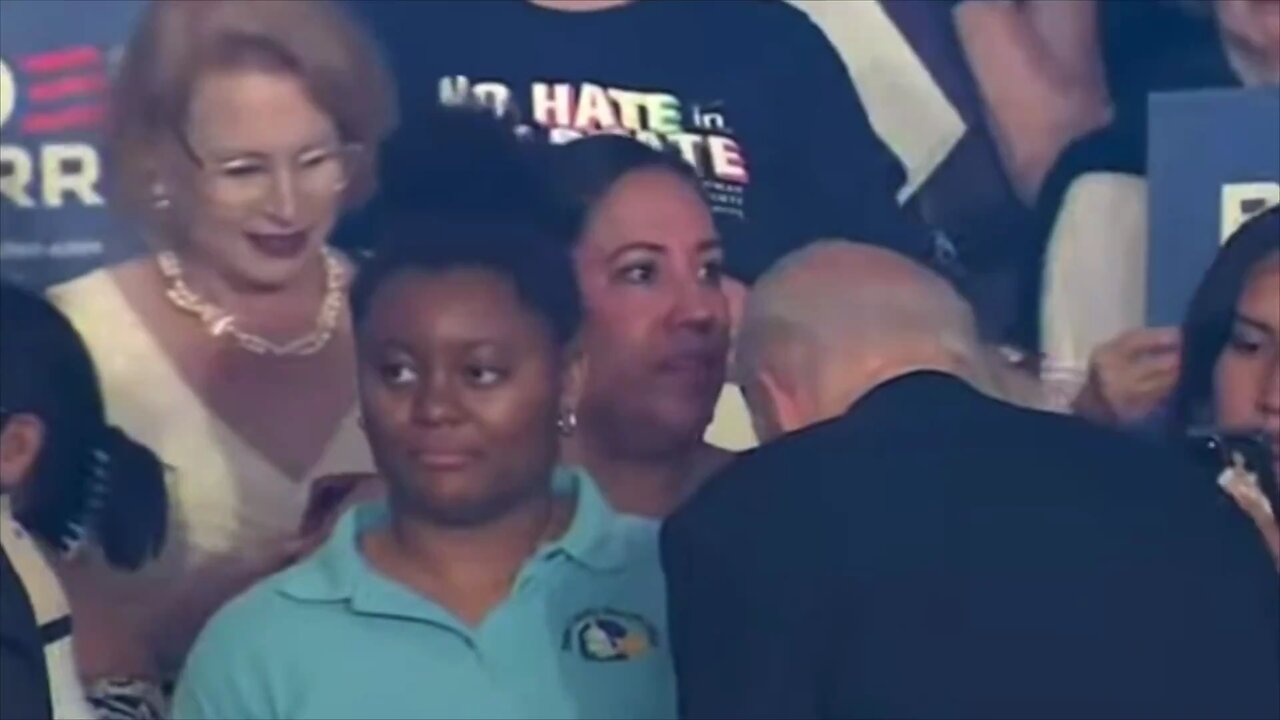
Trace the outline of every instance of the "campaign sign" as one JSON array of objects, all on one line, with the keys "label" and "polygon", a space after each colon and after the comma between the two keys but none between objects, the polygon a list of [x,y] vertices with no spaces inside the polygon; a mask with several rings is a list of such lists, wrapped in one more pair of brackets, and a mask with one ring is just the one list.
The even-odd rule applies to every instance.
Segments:
[{"label": "campaign sign", "polygon": [[145,0],[3,0],[0,4],[0,275],[37,290],[135,254],[141,247],[136,231],[115,222],[105,207],[101,139],[110,79],[123,45],[145,5]]},{"label": "campaign sign", "polygon": [[1152,94],[1150,101],[1150,126],[1148,155],[1149,225],[1147,314],[1150,326],[1180,325],[1194,291],[1222,243],[1246,220],[1280,202],[1280,88],[1261,88]]}]

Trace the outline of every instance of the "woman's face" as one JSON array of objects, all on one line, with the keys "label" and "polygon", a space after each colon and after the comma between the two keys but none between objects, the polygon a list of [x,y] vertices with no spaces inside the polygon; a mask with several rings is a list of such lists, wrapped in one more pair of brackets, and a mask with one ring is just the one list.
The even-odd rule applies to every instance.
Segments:
[{"label": "woman's face", "polygon": [[583,346],[589,364],[583,403],[587,423],[605,422],[648,451],[661,451],[665,443],[698,440],[710,420],[724,379],[728,339],[728,307],[721,287],[722,248],[710,212],[701,197],[687,181],[666,170],[641,170],[622,177],[595,207],[575,252],[575,266],[587,310]]},{"label": "woman's face", "polygon": [[287,286],[314,265],[337,220],[351,156],[342,144],[332,118],[312,101],[298,78],[283,72],[243,69],[206,72],[194,87],[186,126],[175,130],[178,153],[173,171],[173,207],[185,244],[181,249],[199,257],[231,283],[267,289]]},{"label": "woman's face", "polygon": [[1280,255],[1274,254],[1257,266],[1250,276],[1238,302],[1229,340],[1216,363],[1214,381],[1215,416],[1219,425],[1232,430],[1263,431],[1270,441],[1277,477],[1280,477]]},{"label": "woman's face", "polygon": [[545,320],[527,309],[508,280],[486,270],[458,269],[435,274],[407,271],[388,280],[375,294],[360,333],[359,370],[361,401],[366,430],[380,471],[388,481],[393,497],[421,515],[452,524],[476,524],[492,519],[547,489],[559,444],[557,422],[562,407],[572,407],[572,374]]}]

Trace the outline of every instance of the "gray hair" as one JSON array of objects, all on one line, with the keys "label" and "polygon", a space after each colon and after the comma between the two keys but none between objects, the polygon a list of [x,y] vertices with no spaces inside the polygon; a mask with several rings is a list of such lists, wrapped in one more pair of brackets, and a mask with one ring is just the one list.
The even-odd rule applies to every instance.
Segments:
[{"label": "gray hair", "polygon": [[971,307],[945,279],[908,259],[885,249],[838,240],[826,240],[809,245],[783,258],[755,284],[748,299],[735,349],[735,376],[739,383],[759,373],[765,365],[805,378],[852,358],[869,358],[906,347],[921,349],[946,358],[951,371],[985,392],[992,387],[990,368]]}]

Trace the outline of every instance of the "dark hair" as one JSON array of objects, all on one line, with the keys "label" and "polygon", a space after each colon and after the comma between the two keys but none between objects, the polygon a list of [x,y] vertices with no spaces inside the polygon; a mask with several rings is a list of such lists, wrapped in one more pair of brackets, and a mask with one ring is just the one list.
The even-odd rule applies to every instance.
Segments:
[{"label": "dark hair", "polygon": [[149,450],[106,423],[104,403],[89,353],[70,323],[45,299],[7,284],[0,284],[0,405],[6,416],[31,413],[45,425],[44,439],[31,476],[22,490],[22,506],[14,508],[17,520],[33,534],[60,551],[68,552],[87,539],[97,542],[111,566],[134,570],[158,554],[163,545],[167,522],[167,500],[163,466]]},{"label": "dark hair", "polygon": [[1280,251],[1280,207],[1275,207],[1251,219],[1232,235],[1218,255],[1203,278],[1191,302],[1182,327],[1184,354],[1181,373],[1172,406],[1170,431],[1180,435],[1192,426],[1205,420],[1212,397],[1214,368],[1229,338],[1235,317],[1236,306],[1251,274],[1259,263]]},{"label": "dark hair", "polygon": [[391,277],[407,271],[433,273],[465,268],[486,269],[511,280],[521,301],[546,320],[558,343],[566,344],[576,335],[581,321],[581,301],[568,251],[576,225],[573,214],[549,190],[536,158],[492,112],[465,108],[445,108],[432,111],[427,130],[397,137],[389,144],[383,195],[371,205],[363,220],[375,240],[370,260],[361,269],[351,291],[352,316],[357,326],[362,325],[375,292]]},{"label": "dark hair", "polygon": [[581,322],[582,307],[570,258],[565,245],[545,242],[537,237],[536,231],[514,219],[448,219],[425,216],[400,217],[397,226],[403,234],[401,241],[381,243],[378,250],[358,275],[351,292],[352,316],[357,328],[363,326],[373,299],[379,289],[391,279],[407,272],[433,274],[462,269],[486,270],[511,281],[522,304],[544,320],[559,346],[567,345],[576,336]]},{"label": "dark hair", "polygon": [[670,151],[661,151],[629,137],[605,134],[588,137],[549,149],[546,164],[558,191],[577,216],[581,228],[595,208],[620,180],[634,172],[646,170],[666,171],[684,180],[702,196],[703,192],[701,182],[695,170],[679,156]]}]

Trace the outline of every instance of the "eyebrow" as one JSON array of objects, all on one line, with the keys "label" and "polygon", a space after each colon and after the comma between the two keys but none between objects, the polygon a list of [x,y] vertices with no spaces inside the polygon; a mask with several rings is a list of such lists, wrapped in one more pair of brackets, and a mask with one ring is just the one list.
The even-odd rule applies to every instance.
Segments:
[{"label": "eyebrow", "polygon": [[[490,337],[460,337],[447,340],[448,344],[465,352],[488,351],[502,353],[509,351],[510,343],[502,339]],[[373,349],[382,353],[398,353],[417,358],[417,351],[402,339],[393,337],[385,337],[373,341]]]},{"label": "eyebrow", "polygon": [[1255,330],[1272,336],[1276,336],[1276,329],[1264,322],[1255,319],[1241,313],[1236,313],[1234,318],[1236,323],[1247,326]]},{"label": "eyebrow", "polygon": [[384,337],[369,337],[368,340],[364,345],[366,349],[378,354],[396,353],[413,356],[413,351],[402,342],[394,338]]},{"label": "eyebrow", "polygon": [[[246,159],[268,160],[272,157],[271,153],[253,150],[230,147],[231,148],[211,148],[207,151],[214,162],[229,162]],[[290,154],[295,157],[326,148],[328,145],[336,144],[327,139],[309,142],[292,151]]]},{"label": "eyebrow", "polygon": [[[607,257],[608,261],[612,262],[622,255],[634,251],[646,251],[658,254],[666,254],[669,249],[665,246],[657,243],[638,241],[628,243],[610,252]],[[696,248],[697,252],[702,253],[721,250],[724,243],[718,238],[708,238],[698,242]]]}]

